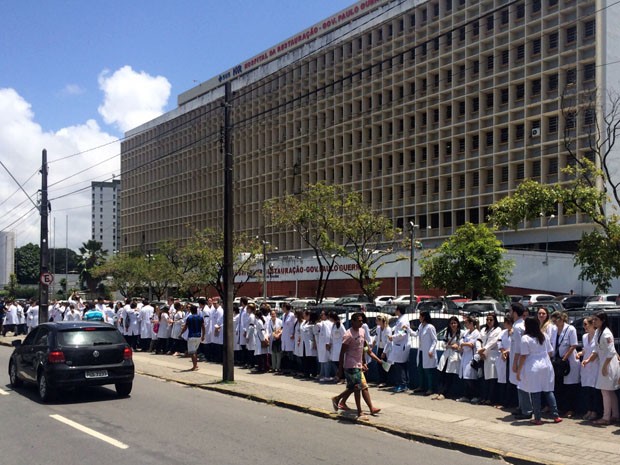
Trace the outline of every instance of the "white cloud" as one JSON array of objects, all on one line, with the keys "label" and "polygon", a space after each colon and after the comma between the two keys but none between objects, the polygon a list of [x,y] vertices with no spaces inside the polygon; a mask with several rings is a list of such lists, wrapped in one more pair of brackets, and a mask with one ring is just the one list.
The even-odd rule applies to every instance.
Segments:
[{"label": "white cloud", "polygon": [[80,95],[86,92],[83,88],[76,84],[68,84],[62,89],[62,94],[67,95]]},{"label": "white cloud", "polygon": [[[90,238],[91,228],[90,182],[96,180],[101,181],[110,179],[112,174],[118,175],[120,170],[120,144],[115,137],[101,130],[94,120],[64,128],[56,132],[45,131],[36,121],[30,104],[13,89],[4,88],[0,90],[0,159],[34,201],[38,203],[38,193],[41,187],[40,169],[42,160],[42,149],[48,149],[48,175],[49,197],[52,208],[50,220],[50,246],[66,247],[65,218],[69,218],[69,247],[75,250]],[[15,231],[17,247],[31,242],[39,245],[40,217],[30,201],[11,178],[4,168],[0,168],[0,229]],[[86,150],[90,150],[80,155],[70,156]],[[73,193],[82,188],[87,188],[79,193]]]},{"label": "white cloud", "polygon": [[154,77],[144,72],[136,72],[129,66],[125,66],[111,74],[106,69],[99,77],[99,85],[104,94],[104,103],[97,109],[106,123],[115,125],[122,131],[127,131],[153,119],[163,113],[171,91],[171,85],[165,77],[160,76]]}]

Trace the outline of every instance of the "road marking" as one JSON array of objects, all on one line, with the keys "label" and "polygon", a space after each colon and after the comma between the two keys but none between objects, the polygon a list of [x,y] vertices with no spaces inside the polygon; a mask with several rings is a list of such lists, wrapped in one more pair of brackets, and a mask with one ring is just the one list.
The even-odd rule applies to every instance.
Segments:
[{"label": "road marking", "polygon": [[60,415],[52,414],[50,417],[67,425],[101,440],[121,449],[127,449],[129,446],[117,440],[96,431],[71,420],[64,417]]},{"label": "road marking", "polygon": [[9,392],[5,391],[1,389],[0,390],[0,395],[9,395]]}]

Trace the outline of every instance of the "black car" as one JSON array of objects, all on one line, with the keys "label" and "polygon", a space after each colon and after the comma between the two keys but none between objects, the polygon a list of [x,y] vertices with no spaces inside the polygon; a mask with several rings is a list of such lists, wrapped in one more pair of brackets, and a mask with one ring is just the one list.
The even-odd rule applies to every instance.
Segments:
[{"label": "black car", "polygon": [[16,388],[24,382],[37,385],[40,398],[44,402],[52,399],[58,390],[86,386],[97,386],[114,384],[118,395],[122,397],[128,396],[132,389],[134,374],[134,366],[132,358],[132,350],[118,330],[114,326],[104,323],[79,321],[81,322],[68,322],[46,323],[37,326],[23,341],[17,340],[13,342],[15,349],[10,358],[8,371],[11,385]]},{"label": "black car", "polygon": [[579,308],[584,308],[586,304],[586,299],[589,297],[582,295],[570,295],[566,296],[561,297],[563,298],[558,299],[566,310],[578,309]]}]

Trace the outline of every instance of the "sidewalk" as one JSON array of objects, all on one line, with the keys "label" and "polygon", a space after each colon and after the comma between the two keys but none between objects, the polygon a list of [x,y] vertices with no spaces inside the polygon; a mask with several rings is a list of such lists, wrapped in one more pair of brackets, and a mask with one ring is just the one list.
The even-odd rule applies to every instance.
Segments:
[{"label": "sidewalk", "polygon": [[[501,457],[511,463],[533,463],[579,465],[611,464],[620,462],[620,426],[596,427],[576,419],[566,419],[560,424],[546,423],[542,426],[534,426],[525,421],[513,421],[507,412],[490,407],[457,403],[453,400],[433,401],[426,397],[407,393],[395,394],[387,390],[370,388],[374,405],[381,408],[381,413],[363,424],[410,439],[476,454]],[[221,383],[222,366],[201,362],[197,372],[189,371],[191,364],[190,359],[137,352],[133,354],[137,373],[266,403],[337,420],[344,418],[333,411],[330,399],[344,389],[344,385],[327,385],[271,374],[253,374],[244,369],[235,368],[235,383]],[[0,345],[9,345],[13,337],[0,337]],[[354,400],[352,395],[348,403],[353,408]],[[351,417],[343,416],[352,421]]]}]

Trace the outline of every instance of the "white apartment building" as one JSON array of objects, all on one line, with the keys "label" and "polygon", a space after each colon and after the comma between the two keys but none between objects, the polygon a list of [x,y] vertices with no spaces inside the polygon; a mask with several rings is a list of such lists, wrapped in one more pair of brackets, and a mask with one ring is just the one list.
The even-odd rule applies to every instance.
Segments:
[{"label": "white apartment building", "polygon": [[[584,103],[588,94],[620,88],[618,80],[620,5],[600,0],[365,0],[342,11],[180,95],[177,108],[127,133],[121,149],[122,204],[120,249],[153,248],[160,240],[189,238],[193,228],[223,228],[223,168],[222,139],[224,82],[232,82],[232,137],[235,187],[234,222],[236,231],[264,237],[285,256],[303,247],[294,232],[271,229],[262,214],[264,200],[303,193],[304,186],[321,181],[337,184],[361,193],[365,201],[403,229],[411,220],[420,226],[421,239],[433,247],[466,222],[484,223],[492,204],[509,194],[526,178],[553,184],[570,179],[561,170],[575,161],[564,147],[565,134],[572,139],[577,157],[592,157],[588,141],[596,120],[600,122],[608,102],[601,98],[593,108]],[[520,230],[500,233],[505,246],[562,252],[573,250],[583,231],[593,227],[585,217],[559,210],[551,217],[525,223]],[[103,228],[93,212],[93,237],[98,238]]]},{"label": "white apartment building", "polygon": [[91,187],[91,239],[102,243],[102,249],[107,250],[109,257],[120,248],[120,231],[119,214],[120,200],[119,196],[121,187],[120,180],[117,179],[110,182],[92,182]]},{"label": "white apartment building", "polygon": [[9,284],[10,280],[10,275],[15,272],[15,233],[12,231],[0,231],[0,289]]}]

